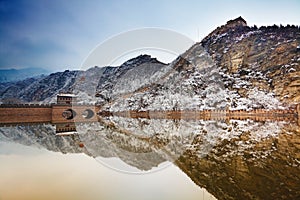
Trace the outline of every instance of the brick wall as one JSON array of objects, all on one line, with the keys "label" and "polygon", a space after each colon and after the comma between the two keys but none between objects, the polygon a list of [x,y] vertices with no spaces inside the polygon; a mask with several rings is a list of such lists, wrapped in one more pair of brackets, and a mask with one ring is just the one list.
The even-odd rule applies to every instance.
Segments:
[{"label": "brick wall", "polygon": [[[75,106],[69,105],[58,105],[54,104],[50,105],[45,105],[23,104],[5,104],[7,105],[2,104],[0,107],[0,124],[36,123],[58,123],[81,122],[92,122],[97,121],[97,113],[100,109],[92,105],[79,105]],[[75,111],[76,115],[73,120],[69,120],[64,118],[62,114],[66,109],[71,109]],[[94,114],[90,119],[83,118],[82,113],[87,109],[93,110]]]},{"label": "brick wall", "polygon": [[0,110],[0,122],[3,123],[9,123],[7,124],[14,123],[50,123],[51,121],[52,112],[52,108],[50,107],[34,107],[36,106],[30,107],[2,107],[1,105]]},{"label": "brick wall", "polygon": [[[93,122],[97,121],[97,118],[96,113],[98,109],[93,105],[53,105],[52,110],[52,123],[58,123],[77,122]],[[63,112],[68,109],[72,109],[75,113],[75,117],[73,119],[69,120],[64,118],[62,115]],[[89,109],[93,111],[94,112],[94,116],[89,119],[84,118],[82,115],[83,113],[86,109]]]}]

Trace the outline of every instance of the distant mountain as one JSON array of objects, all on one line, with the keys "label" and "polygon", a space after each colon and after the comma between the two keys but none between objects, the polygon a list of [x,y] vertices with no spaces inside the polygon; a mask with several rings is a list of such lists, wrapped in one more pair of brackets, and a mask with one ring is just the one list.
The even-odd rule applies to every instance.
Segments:
[{"label": "distant mountain", "polygon": [[[148,78],[157,72],[167,64],[162,63],[148,55],[141,55],[127,61],[118,67],[94,67],[84,71],[71,71],[67,70],[63,72],[58,72],[45,76],[30,78],[11,83],[0,83],[0,100],[4,103],[37,102],[50,103],[56,102],[56,95],[59,93],[74,93],[78,95],[81,102],[92,103],[97,101],[100,102],[104,101],[103,96],[107,101],[108,95],[115,94],[124,87],[123,84],[130,85],[132,80],[133,80],[140,76],[139,83],[146,82]],[[96,89],[97,89],[103,91],[96,94]],[[114,86],[118,87],[118,89],[114,90]],[[126,80],[130,82],[121,82]],[[95,95],[98,96],[95,100]]]},{"label": "distant mountain", "polygon": [[41,75],[46,75],[50,73],[48,70],[40,68],[27,68],[23,69],[0,69],[0,81],[1,83],[6,82],[13,82],[26,79],[27,78],[29,78]]},{"label": "distant mountain", "polygon": [[53,73],[47,76],[36,77],[34,78],[30,78],[12,83],[8,83],[0,84],[5,86],[0,87],[0,95],[3,103],[14,103],[14,102],[18,103],[19,101],[24,102],[43,102],[47,103],[54,102],[57,93],[62,92],[70,92],[75,81],[75,79],[79,71],[71,71],[67,70],[62,72]]}]

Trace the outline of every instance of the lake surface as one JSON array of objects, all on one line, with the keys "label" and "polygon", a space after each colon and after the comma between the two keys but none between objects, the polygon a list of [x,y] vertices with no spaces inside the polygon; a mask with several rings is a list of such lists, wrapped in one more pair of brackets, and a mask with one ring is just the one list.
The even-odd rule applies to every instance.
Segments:
[{"label": "lake surface", "polygon": [[102,117],[97,123],[79,123],[75,124],[77,132],[70,134],[55,131],[57,125],[43,124],[9,126],[0,128],[0,199],[121,199],[293,199],[300,198],[300,128],[296,121],[286,121],[220,120],[194,120],[131,118],[116,116]]},{"label": "lake surface", "polygon": [[9,199],[75,199],[167,199],[197,199],[201,198],[208,199],[215,199],[204,190],[200,188],[193,183],[178,167],[171,165],[163,170],[152,173],[141,175],[137,175],[122,173],[106,167],[100,164],[94,159],[83,154],[64,154],[21,145],[13,143],[6,143],[0,142],[0,163],[0,171],[1,176],[0,183],[0,199],[4,200]]}]

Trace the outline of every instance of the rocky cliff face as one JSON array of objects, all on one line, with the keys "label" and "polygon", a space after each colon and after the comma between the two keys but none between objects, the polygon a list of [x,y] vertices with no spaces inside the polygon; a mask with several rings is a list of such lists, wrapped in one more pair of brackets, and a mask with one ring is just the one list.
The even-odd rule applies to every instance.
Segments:
[{"label": "rocky cliff face", "polygon": [[[224,73],[223,77],[230,76],[234,76],[236,80],[228,81],[225,85],[231,89],[236,89],[241,96],[246,96],[247,91],[255,87],[262,91],[274,92],[275,96],[279,98],[282,102],[293,103],[300,101],[300,45],[300,31],[298,26],[271,26],[259,28],[246,26],[245,20],[238,18],[238,19],[230,21],[224,26],[218,28],[206,37],[200,44],[208,51],[212,58]],[[245,87],[238,87],[235,85],[237,78],[246,83]]]}]

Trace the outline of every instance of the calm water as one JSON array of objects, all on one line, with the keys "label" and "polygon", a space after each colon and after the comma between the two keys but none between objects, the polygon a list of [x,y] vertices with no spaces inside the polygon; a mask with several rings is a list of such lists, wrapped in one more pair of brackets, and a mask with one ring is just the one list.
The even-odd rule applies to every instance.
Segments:
[{"label": "calm water", "polygon": [[136,175],[121,173],[110,169],[100,164],[92,158],[83,154],[64,154],[12,143],[6,143],[0,142],[0,163],[1,161],[0,169],[1,173],[0,186],[0,200],[13,199],[26,199],[30,200],[35,199],[123,199],[200,199],[213,199],[213,197],[204,190],[196,186],[178,167],[171,165],[163,170],[153,173],[141,175]]},{"label": "calm water", "polygon": [[0,128],[0,199],[140,199],[300,199],[300,130],[297,123],[285,121],[269,121],[261,122],[232,120],[218,121],[154,119],[136,119],[117,117],[107,117],[102,119],[98,123],[86,124],[76,124],[77,133],[70,135],[57,135],[55,131],[55,125],[28,125],[5,127]]}]

